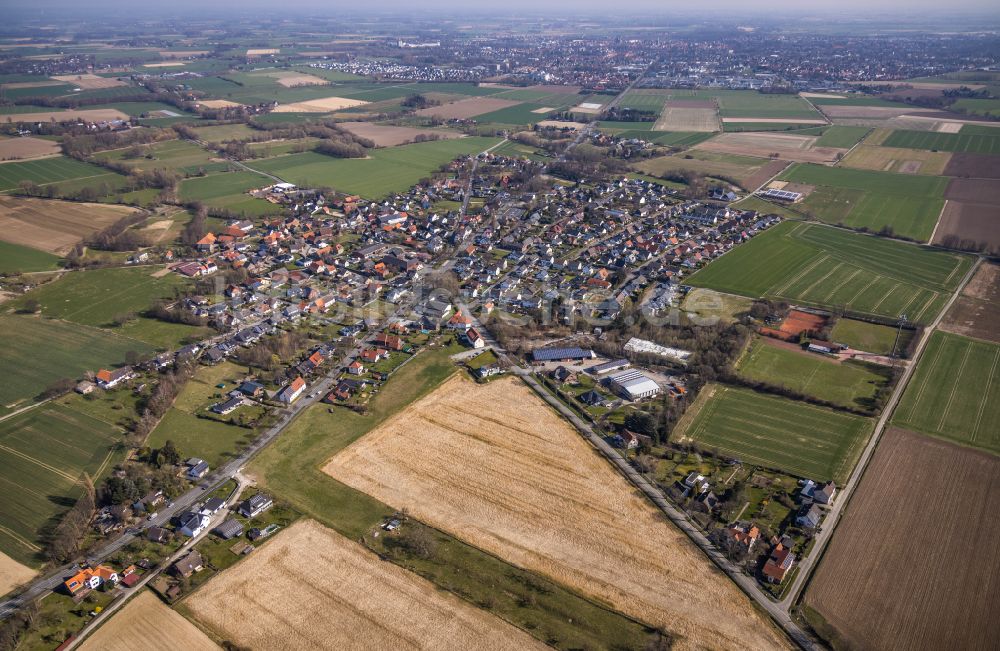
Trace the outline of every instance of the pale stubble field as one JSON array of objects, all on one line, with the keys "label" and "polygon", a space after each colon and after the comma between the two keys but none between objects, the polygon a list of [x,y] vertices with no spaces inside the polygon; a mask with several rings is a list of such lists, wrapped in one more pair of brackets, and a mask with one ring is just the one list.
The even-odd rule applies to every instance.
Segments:
[{"label": "pale stubble field", "polygon": [[674,648],[724,648],[773,649],[789,646],[782,635],[752,607],[750,601],[651,505],[585,443],[583,439],[518,380],[507,379],[480,386],[461,376],[456,376],[332,458],[324,470],[331,476],[388,504],[518,565],[547,575],[569,587],[603,601],[623,613],[667,630],[679,638]]}]

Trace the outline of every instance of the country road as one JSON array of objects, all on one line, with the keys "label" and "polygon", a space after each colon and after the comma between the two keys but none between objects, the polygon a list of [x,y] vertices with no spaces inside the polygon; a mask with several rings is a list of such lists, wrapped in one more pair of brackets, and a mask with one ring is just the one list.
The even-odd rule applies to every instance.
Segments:
[{"label": "country road", "polygon": [[799,562],[799,570],[781,602],[782,607],[787,610],[794,606],[798,597],[808,580],[817,562],[822,556],[845,509],[868,465],[870,460],[901,397],[917,366],[919,360],[930,337],[963,289],[976,272],[982,259],[977,259],[933,322],[924,331],[908,364],[904,365],[902,375],[881,413],[870,438],[846,484],[840,488],[839,492],[816,537],[811,553]]},{"label": "country road", "polygon": [[492,347],[497,355],[507,363],[512,372],[522,379],[544,400],[564,417],[608,460],[708,556],[711,561],[725,573],[778,624],[800,648],[810,651],[820,648],[809,634],[794,622],[785,608],[763,595],[757,587],[755,579],[746,575],[719,552],[715,547],[688,519],[685,514],[670,503],[659,489],[634,468],[587,423],[568,407],[541,386],[530,370],[519,365],[493,337],[476,317],[472,316],[474,326],[485,340],[487,347]]}]

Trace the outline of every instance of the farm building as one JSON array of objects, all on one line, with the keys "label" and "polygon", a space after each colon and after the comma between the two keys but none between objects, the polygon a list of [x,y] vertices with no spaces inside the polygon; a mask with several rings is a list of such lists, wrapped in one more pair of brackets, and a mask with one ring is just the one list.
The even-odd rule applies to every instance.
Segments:
[{"label": "farm building", "polygon": [[640,370],[632,369],[613,374],[608,377],[607,381],[615,391],[624,398],[630,400],[639,400],[657,395],[661,390],[658,384]]},{"label": "farm building", "polygon": [[618,359],[596,365],[587,369],[588,373],[595,375],[599,375],[613,371],[616,371],[629,368],[630,364],[629,360],[625,359]]},{"label": "farm building", "polygon": [[131,379],[136,376],[131,367],[126,366],[112,371],[101,369],[96,375],[97,384],[103,389],[110,389],[125,381]]},{"label": "farm building", "polygon": [[532,352],[533,362],[560,361],[573,361],[596,358],[593,350],[586,350],[576,347],[571,348],[563,348],[537,349]]}]

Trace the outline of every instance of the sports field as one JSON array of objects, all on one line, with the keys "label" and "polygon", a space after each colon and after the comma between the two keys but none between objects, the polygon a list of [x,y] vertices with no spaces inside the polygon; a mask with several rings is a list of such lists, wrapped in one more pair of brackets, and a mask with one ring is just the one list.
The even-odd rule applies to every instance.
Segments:
[{"label": "sports field", "polygon": [[879,355],[891,355],[894,344],[898,353],[906,348],[912,338],[914,331],[907,329],[898,330],[894,327],[853,319],[839,318],[831,331],[831,340],[847,345],[856,350],[862,351]]},{"label": "sports field", "polygon": [[457,139],[429,142],[375,150],[366,159],[339,159],[311,152],[254,161],[254,167],[301,186],[329,186],[338,191],[354,193],[371,198],[378,198],[394,192],[403,192],[421,179],[429,176],[442,165],[460,156],[478,153],[500,142],[497,138],[469,137]]},{"label": "sports field", "polygon": [[859,456],[872,427],[870,419],[740,388],[711,384],[704,388],[692,408],[692,413],[685,416],[675,429],[673,437],[679,440],[691,440],[706,448],[716,448],[725,455],[735,457],[744,462],[775,468],[795,475],[820,481],[833,480],[839,484],[844,483]]},{"label": "sports field", "polygon": [[802,350],[797,345],[757,337],[739,362],[737,369],[742,377],[788,388],[797,392],[847,407],[869,409],[879,387],[885,383],[886,377],[876,371],[874,366],[857,363],[844,362]]},{"label": "sports field", "polygon": [[996,426],[1000,418],[1000,345],[935,330],[893,416],[893,423],[904,428],[949,439],[1000,454],[1000,429]]},{"label": "sports field", "polygon": [[895,147],[957,152],[965,152],[985,154],[1000,154],[1000,131],[995,135],[962,132],[958,133],[946,133],[927,131],[898,130],[891,133],[882,144],[889,147]]},{"label": "sports field", "polygon": [[0,352],[0,375],[4,380],[0,385],[0,413],[25,404],[45,389],[53,382],[61,378],[77,379],[87,370],[95,371],[123,363],[127,351],[145,354],[152,352],[152,347],[143,342],[99,329],[67,322],[20,315],[0,315],[0,330],[3,334],[4,344]]},{"label": "sports field", "polygon": [[65,511],[79,495],[78,481],[82,472],[87,472],[95,479],[114,465],[119,434],[117,429],[111,425],[63,406],[50,403],[0,422],[0,547],[0,551],[21,562],[35,564],[34,554],[40,549],[39,532],[53,518]]},{"label": "sports field", "polygon": [[0,192],[16,189],[22,181],[30,181],[40,185],[76,179],[87,179],[89,183],[98,183],[106,179],[117,178],[119,175],[99,167],[63,156],[59,156],[32,161],[5,163],[0,166]]},{"label": "sports field", "polygon": [[822,306],[836,307],[894,318],[904,312],[913,323],[927,323],[941,310],[949,293],[956,287],[973,262],[972,257],[855,233],[816,224],[783,222],[731,251],[688,278],[689,284],[747,296],[780,298]]},{"label": "sports field", "polygon": [[824,222],[878,231],[885,227],[891,228],[893,233],[920,241],[928,241],[944,205],[944,194],[948,181],[944,178],[830,167],[818,165],[802,164],[791,167],[781,175],[781,180],[816,186],[800,205],[800,209]]}]

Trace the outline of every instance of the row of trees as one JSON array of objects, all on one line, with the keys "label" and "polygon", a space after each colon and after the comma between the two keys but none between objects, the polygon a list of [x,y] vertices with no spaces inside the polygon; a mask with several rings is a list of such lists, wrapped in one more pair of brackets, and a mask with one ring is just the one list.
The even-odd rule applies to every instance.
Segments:
[{"label": "row of trees", "polygon": [[145,213],[137,212],[122,218],[110,225],[86,238],[85,245],[96,249],[111,251],[133,251],[150,244],[149,239],[134,227],[146,221],[147,217]]},{"label": "row of trees", "polygon": [[96,509],[96,493],[92,481],[87,473],[83,473],[80,478],[79,483],[82,493],[70,510],[66,512],[58,523],[47,537],[45,548],[45,555],[50,561],[61,562],[67,561],[74,557],[79,550],[81,540],[87,529]]}]

